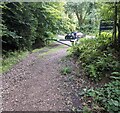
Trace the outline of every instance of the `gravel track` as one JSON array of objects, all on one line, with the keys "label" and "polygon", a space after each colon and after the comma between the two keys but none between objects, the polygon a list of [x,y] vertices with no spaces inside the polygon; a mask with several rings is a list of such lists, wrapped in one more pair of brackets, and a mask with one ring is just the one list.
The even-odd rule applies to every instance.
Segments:
[{"label": "gravel track", "polygon": [[[37,52],[29,54],[26,58],[17,64],[10,70],[2,75],[2,84],[3,88],[2,91],[3,111],[69,111],[71,110],[73,106],[72,99],[70,94],[71,93],[67,91],[68,89],[63,86],[64,82],[64,78],[62,74],[61,76],[60,70],[63,66],[62,62],[61,64],[61,59],[63,59],[67,54],[66,49],[67,51],[68,47],[62,45],[62,46],[58,44],[55,44],[50,47],[43,50],[41,50]],[[68,87],[70,92],[71,91],[69,87]]]}]

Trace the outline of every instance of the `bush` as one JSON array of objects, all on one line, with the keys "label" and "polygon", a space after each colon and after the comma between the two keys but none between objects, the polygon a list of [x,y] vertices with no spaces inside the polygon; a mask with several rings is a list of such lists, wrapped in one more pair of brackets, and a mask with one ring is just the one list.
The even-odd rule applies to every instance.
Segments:
[{"label": "bush", "polygon": [[[64,10],[63,3],[56,3],[47,2],[45,3],[41,2],[37,3],[27,2],[5,2],[1,4],[0,5],[1,9],[2,7],[2,17],[0,27],[2,28],[2,32],[0,32],[0,36],[2,36],[2,45],[3,50],[4,52],[4,50],[8,52],[10,50],[14,51],[17,50],[22,50],[26,49],[30,51],[31,51],[31,49],[42,47],[46,45],[46,38],[50,38],[54,36],[54,34],[61,32],[68,31],[70,31],[69,26],[70,28],[71,22],[73,26],[74,24],[70,21],[69,17],[68,19],[66,19],[67,15],[64,12]],[[63,17],[64,14],[65,19],[61,18]]]},{"label": "bush", "polygon": [[76,46],[72,47],[70,50],[73,56],[77,56],[78,58],[78,62],[82,61],[82,65],[84,68],[88,76],[92,79],[97,81],[98,80],[105,76],[106,77],[110,77],[110,75],[114,72],[120,72],[120,62],[116,56],[116,50],[112,48],[111,47],[112,39],[112,35],[107,33],[102,33],[102,35],[95,38],[89,39],[83,38],[79,40],[79,44],[76,44]]}]

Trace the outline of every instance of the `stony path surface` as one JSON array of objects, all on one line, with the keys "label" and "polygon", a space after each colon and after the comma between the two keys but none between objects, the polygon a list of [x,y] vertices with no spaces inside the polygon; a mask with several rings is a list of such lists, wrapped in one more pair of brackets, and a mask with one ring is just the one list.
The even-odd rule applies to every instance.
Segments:
[{"label": "stony path surface", "polygon": [[69,48],[66,46],[62,46],[58,44],[56,46],[56,44],[51,47],[46,48],[34,53],[32,53],[26,58],[22,61],[16,65],[8,72],[3,74],[2,79],[3,90],[2,94],[3,104],[3,111],[68,111],[72,109],[73,105],[70,91],[72,91],[70,87],[67,88],[64,84],[64,78],[62,74],[61,76],[60,70],[62,67],[61,59],[62,59],[67,55],[66,50]]}]

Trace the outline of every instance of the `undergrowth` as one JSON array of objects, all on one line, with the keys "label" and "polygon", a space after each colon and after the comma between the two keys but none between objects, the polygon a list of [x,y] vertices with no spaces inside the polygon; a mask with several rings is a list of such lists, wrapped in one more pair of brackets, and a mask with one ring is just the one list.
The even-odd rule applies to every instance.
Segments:
[{"label": "undergrowth", "polygon": [[92,100],[93,102],[91,103],[93,107],[94,108],[88,110],[95,111],[99,111],[97,112],[96,113],[100,112],[99,113],[103,112],[104,113],[120,113],[120,82],[119,80],[115,80],[111,82],[108,82],[110,83],[104,85],[102,88],[94,89],[92,88],[87,90],[87,92],[85,92],[84,97],[85,98],[91,98],[92,96]]},{"label": "undergrowth", "polygon": [[120,65],[119,52],[115,50],[115,49],[111,47],[112,38],[111,34],[107,34],[105,33],[100,36],[96,38],[90,39],[83,38],[79,40],[79,44],[78,44],[70,49],[70,51],[72,54],[72,55],[77,57],[79,63],[80,62],[81,62],[83,67],[84,67],[85,71],[90,78],[95,81],[99,81],[102,77],[109,77],[114,73],[115,76],[115,73],[120,73]]},{"label": "undergrowth", "polygon": [[[117,50],[112,47],[112,35],[107,33],[103,33],[95,38],[88,39],[84,38],[82,38],[80,39],[78,44],[77,44],[69,50],[72,56],[76,57],[78,62],[81,64],[82,64],[84,70],[87,76],[92,80],[96,82],[98,82],[106,78],[109,78],[110,81],[101,87],[97,88],[91,88],[86,91],[83,98],[88,97],[92,98],[93,103],[90,103],[93,105],[91,109],[87,106],[86,106],[82,109],[85,110],[88,112],[93,113],[93,112],[100,113],[104,111],[104,113],[120,113],[120,56],[120,51]],[[97,106],[96,108],[94,107]]]}]

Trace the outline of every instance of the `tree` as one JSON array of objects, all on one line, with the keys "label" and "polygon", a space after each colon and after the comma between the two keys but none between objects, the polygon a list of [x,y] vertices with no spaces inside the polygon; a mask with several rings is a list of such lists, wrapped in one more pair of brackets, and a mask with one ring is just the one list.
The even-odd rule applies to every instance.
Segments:
[{"label": "tree", "polygon": [[120,1],[117,5],[117,9],[118,13],[117,11],[118,17],[118,43],[120,48]]},{"label": "tree", "polygon": [[95,7],[94,3],[90,2],[81,2],[83,3],[79,2],[76,3],[72,2],[68,2],[65,7],[66,9],[66,13],[67,11],[68,15],[75,14],[77,18],[79,27],[82,28],[82,26],[85,22],[85,21],[89,15],[93,12],[94,7],[95,9],[94,5]]},{"label": "tree", "polygon": [[[2,23],[1,25],[5,27],[3,28],[2,26],[2,32],[3,30],[2,36],[3,50],[13,50],[26,49],[30,50],[33,47],[40,47],[45,46],[46,42],[46,38],[53,36],[50,34],[55,34],[60,32],[61,31],[65,31],[69,30],[69,27],[66,27],[68,18],[66,18],[66,16],[64,12],[64,3],[58,2],[52,2],[54,3],[48,2],[37,2],[39,3],[33,2],[21,2],[23,3],[17,2],[5,2],[1,4],[2,10]],[[63,17],[64,15],[64,19]]]},{"label": "tree", "polygon": [[[7,28],[7,34],[2,36],[2,40],[7,43],[3,43],[3,50],[5,46],[9,46],[11,47],[10,49],[21,49],[25,48],[30,49],[35,38],[34,31],[35,31],[35,27],[33,27],[35,23],[35,21],[37,20],[33,19],[33,14],[29,11],[31,10],[27,10],[29,9],[28,3],[21,3],[17,2],[14,2],[10,3],[4,3],[4,7],[2,9],[3,14],[2,15],[3,25],[5,25]],[[10,48],[6,48],[8,49]]]}]

